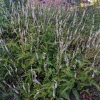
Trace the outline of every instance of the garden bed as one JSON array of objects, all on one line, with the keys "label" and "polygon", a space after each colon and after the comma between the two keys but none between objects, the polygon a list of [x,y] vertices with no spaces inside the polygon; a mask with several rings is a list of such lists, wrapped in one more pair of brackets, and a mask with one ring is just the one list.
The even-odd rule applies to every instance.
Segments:
[{"label": "garden bed", "polygon": [[71,10],[63,9],[62,5],[58,7],[53,6],[51,7],[46,6],[43,4],[38,5],[35,7],[29,4],[22,4],[17,2],[15,3],[11,2],[10,5],[5,6],[1,8],[2,10],[0,18],[1,23],[0,34],[0,74],[0,79],[1,83],[0,88],[1,100],[9,100],[13,99],[18,100],[99,100],[100,96],[100,80],[98,77],[100,73],[100,31],[99,33],[100,25],[100,11],[96,10],[98,6],[97,5],[83,8],[79,7],[77,11],[75,9]]}]

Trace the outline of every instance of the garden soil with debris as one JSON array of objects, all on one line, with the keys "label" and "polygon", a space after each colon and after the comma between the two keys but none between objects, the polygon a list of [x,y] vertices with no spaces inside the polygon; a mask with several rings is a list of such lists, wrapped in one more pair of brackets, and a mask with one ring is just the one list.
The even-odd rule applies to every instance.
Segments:
[{"label": "garden soil with debris", "polygon": [[[90,93],[87,93],[81,90],[82,91],[79,91],[80,100],[100,100],[100,91],[97,90],[96,87],[92,86],[88,87],[90,86],[84,88],[84,90],[87,90],[88,88],[89,92]],[[98,84],[100,87],[100,77],[99,76],[95,78],[95,80]],[[72,93],[70,96],[70,100],[76,100],[74,95]]]},{"label": "garden soil with debris", "polygon": [[[90,93],[89,94],[83,91],[79,91],[80,99],[81,100],[100,100],[100,91],[99,91],[93,86],[94,87],[90,87],[86,88],[89,89]],[[70,96],[70,100],[76,100],[75,96],[72,94]]]}]

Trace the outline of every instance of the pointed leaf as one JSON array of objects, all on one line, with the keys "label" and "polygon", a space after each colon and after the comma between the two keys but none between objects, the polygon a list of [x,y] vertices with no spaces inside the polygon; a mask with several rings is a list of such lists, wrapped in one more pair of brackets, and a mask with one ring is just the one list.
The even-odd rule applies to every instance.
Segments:
[{"label": "pointed leaf", "polygon": [[76,100],[79,100],[79,95],[77,90],[75,89],[72,90],[72,91],[74,95],[76,98]]}]

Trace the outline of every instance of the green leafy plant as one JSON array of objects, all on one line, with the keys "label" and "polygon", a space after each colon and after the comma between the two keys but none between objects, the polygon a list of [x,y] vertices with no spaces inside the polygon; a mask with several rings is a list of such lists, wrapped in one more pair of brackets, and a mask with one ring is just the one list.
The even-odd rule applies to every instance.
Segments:
[{"label": "green leafy plant", "polygon": [[[55,7],[50,8],[41,6],[35,7],[31,6],[27,6],[19,7],[20,11],[13,9],[13,14],[6,10],[6,14],[11,17],[7,18],[4,13],[5,20],[4,18],[2,28],[1,34],[2,33],[0,41],[0,50],[2,50],[0,61],[0,81],[2,81],[2,85],[6,85],[10,90],[14,92],[12,95],[20,98],[24,100],[40,100],[38,99],[48,100],[61,99],[70,100],[70,93],[72,92],[75,96],[77,100],[79,100],[79,96],[78,91],[83,89],[86,86],[92,86],[92,85],[96,86],[98,90],[100,90],[99,85],[94,81],[95,75],[98,75],[99,71],[97,68],[99,66],[97,62],[98,56],[100,56],[99,38],[99,32],[92,26],[95,24],[100,24],[93,21],[96,16],[91,13],[87,14],[88,9],[83,9],[78,12],[80,13],[74,12],[61,12],[64,10],[61,8],[59,9]],[[91,16],[93,20],[91,22]],[[87,29],[84,28],[87,27]]]}]

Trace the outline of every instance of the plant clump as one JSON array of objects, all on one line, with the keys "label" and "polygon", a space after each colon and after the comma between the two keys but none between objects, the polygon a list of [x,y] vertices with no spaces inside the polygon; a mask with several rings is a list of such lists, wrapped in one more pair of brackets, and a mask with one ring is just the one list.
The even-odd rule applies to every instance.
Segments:
[{"label": "plant clump", "polygon": [[3,93],[1,98],[7,99],[6,98],[9,91],[11,98],[15,98],[17,100],[41,100],[39,99],[46,100],[70,100],[70,93],[72,92],[75,96],[77,100],[79,100],[79,96],[78,91],[82,89],[87,86],[95,86],[99,91],[100,89],[99,85],[95,82],[95,77],[99,75],[100,51],[100,32],[96,30],[100,28],[99,20],[95,19],[100,17],[99,10],[97,13],[91,12],[91,8],[95,12],[95,8],[90,7],[82,8],[77,12],[76,10],[72,11],[67,11],[69,10],[64,11],[62,5],[60,8],[56,7],[51,7],[43,6],[43,4],[36,6],[32,4],[32,6],[29,2],[25,4],[18,2],[17,7],[15,3],[11,2],[10,6],[10,10],[6,8],[2,8],[4,12],[2,12],[3,19],[2,24],[0,30],[0,69],[0,80],[2,84],[0,88],[1,93]]}]

